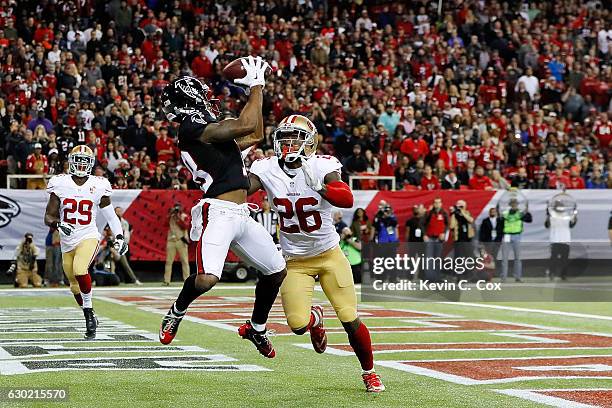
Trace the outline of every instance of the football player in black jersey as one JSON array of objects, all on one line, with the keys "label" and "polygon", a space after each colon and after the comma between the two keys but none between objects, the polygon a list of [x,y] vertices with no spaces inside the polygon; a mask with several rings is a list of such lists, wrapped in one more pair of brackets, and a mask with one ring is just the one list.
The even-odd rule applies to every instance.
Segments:
[{"label": "football player in black jersey", "polygon": [[250,216],[250,209],[246,202],[249,183],[241,152],[263,139],[262,95],[268,64],[260,58],[247,57],[240,60],[247,74],[234,82],[247,88],[250,97],[238,118],[219,120],[219,113],[209,96],[210,88],[194,77],[181,77],[171,82],[162,92],[162,107],[169,120],[180,123],[178,135],[182,161],[193,175],[193,180],[204,193],[204,197],[191,210],[192,219],[190,238],[197,243],[196,258],[197,272],[186,279],[182,291],[162,321],[159,337],[162,344],[169,344],[177,334],[178,327],[189,305],[198,297],[212,288],[220,279],[228,250],[235,252],[243,260],[263,273],[256,286],[254,307],[251,320],[242,325],[238,330],[240,336],[251,341],[262,355],[269,358],[275,357],[275,351],[268,337],[265,324],[286,273],[284,260],[267,231]]}]

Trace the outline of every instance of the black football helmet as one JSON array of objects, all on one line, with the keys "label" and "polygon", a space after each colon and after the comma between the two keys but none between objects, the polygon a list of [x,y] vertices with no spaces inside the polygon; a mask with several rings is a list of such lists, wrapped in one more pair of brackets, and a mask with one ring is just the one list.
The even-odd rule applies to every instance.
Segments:
[{"label": "black football helmet", "polygon": [[217,105],[218,100],[210,97],[212,92],[209,87],[197,78],[188,76],[184,76],[174,80],[164,88],[161,96],[162,108],[166,116],[170,121],[181,122],[186,116],[197,112],[201,113],[205,113],[214,121],[218,121],[220,117],[220,112]]}]

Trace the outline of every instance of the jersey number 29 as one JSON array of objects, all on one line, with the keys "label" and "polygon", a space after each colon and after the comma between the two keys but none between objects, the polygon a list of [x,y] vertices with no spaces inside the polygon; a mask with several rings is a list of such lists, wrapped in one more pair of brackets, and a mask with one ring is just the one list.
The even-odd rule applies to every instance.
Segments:
[{"label": "jersey number 29", "polygon": [[[273,199],[273,204],[277,207],[280,218],[280,231],[287,233],[299,233],[300,231],[310,233],[319,229],[322,224],[321,214],[315,210],[305,210],[303,207],[307,205],[314,206],[318,204],[318,200],[314,197],[303,197],[298,199],[295,203],[295,210],[292,202],[286,198],[277,198],[279,197]],[[295,224],[289,225],[285,225],[285,220],[292,220],[295,214],[297,217],[299,226]],[[308,219],[312,218],[313,225],[309,224]]]},{"label": "jersey number 29", "polygon": [[[63,201],[63,221],[72,224],[87,225],[91,223],[92,219],[92,214],[93,202],[90,200],[84,200],[78,201],[74,199],[70,198],[65,198]],[[72,216],[78,212],[79,216]]]}]

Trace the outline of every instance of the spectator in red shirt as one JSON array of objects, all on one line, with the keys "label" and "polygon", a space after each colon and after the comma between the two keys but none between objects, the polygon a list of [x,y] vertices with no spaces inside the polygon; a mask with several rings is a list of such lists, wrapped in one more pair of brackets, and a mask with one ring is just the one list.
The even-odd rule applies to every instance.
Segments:
[{"label": "spectator in red shirt", "polygon": [[417,135],[416,132],[413,132],[412,137],[408,137],[404,139],[400,147],[400,150],[403,154],[409,156],[414,162],[420,158],[424,158],[429,152],[429,147],[426,141]]},{"label": "spectator in red shirt", "polygon": [[472,149],[468,146],[465,145],[465,137],[461,135],[457,137],[457,144],[453,150],[454,161],[459,169],[466,169],[468,160],[472,157]]},{"label": "spectator in red shirt", "polygon": [[170,160],[175,158],[176,148],[174,140],[168,137],[168,131],[166,127],[160,127],[159,132],[159,136],[156,141],[155,146],[157,153],[158,161],[162,161],[167,162]]},{"label": "spectator in red shirt", "polygon": [[481,166],[477,166],[474,175],[470,178],[469,183],[469,187],[474,190],[493,190],[493,185],[489,177],[484,174],[484,168]]},{"label": "spectator in red shirt", "polygon": [[[48,174],[49,169],[47,157],[42,153],[42,145],[39,143],[34,143],[34,152],[27,157],[26,164],[26,171],[28,174],[32,174],[44,176],[44,175]],[[44,178],[38,178],[28,179],[27,184],[27,189],[44,189],[46,185]]]},{"label": "spectator in red shirt", "polygon": [[549,188],[554,189],[560,190],[564,190],[570,187],[571,183],[569,177],[564,174],[564,170],[563,166],[559,166],[555,169],[555,173],[549,178]]},{"label": "spectator in red shirt", "polygon": [[211,62],[206,55],[206,48],[203,46],[200,50],[199,55],[194,58],[191,64],[191,68],[193,73],[196,77],[210,79],[214,74],[213,67]]},{"label": "spectator in red shirt", "polygon": [[432,169],[430,165],[425,165],[423,175],[421,179],[420,187],[422,190],[429,191],[436,190],[440,189],[440,184],[438,178],[432,174]]},{"label": "spectator in red shirt", "polygon": [[568,189],[585,189],[585,182],[583,178],[580,176],[579,166],[574,166],[570,169],[569,184]]}]

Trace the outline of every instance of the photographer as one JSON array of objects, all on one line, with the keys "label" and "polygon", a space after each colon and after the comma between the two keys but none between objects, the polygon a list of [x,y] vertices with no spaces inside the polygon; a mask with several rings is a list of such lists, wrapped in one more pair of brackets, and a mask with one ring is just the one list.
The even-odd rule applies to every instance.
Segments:
[{"label": "photographer", "polygon": [[165,272],[163,286],[169,286],[172,278],[172,267],[177,253],[178,253],[182,268],[182,276],[184,281],[189,275],[188,250],[188,231],[190,223],[188,215],[183,211],[180,203],[176,203],[170,210],[169,217],[169,226],[167,238]]},{"label": "photographer", "polygon": [[396,216],[393,213],[393,208],[385,202],[387,201],[381,200],[378,206],[378,211],[375,216],[373,224],[374,228],[372,232],[375,242],[380,243],[396,243],[399,241],[398,236],[398,225]]},{"label": "photographer", "polygon": [[[449,227],[452,232],[453,240],[455,244],[455,257],[460,257],[465,258],[474,256],[473,255],[472,241],[475,234],[474,225],[473,227],[474,220],[469,211],[466,209],[467,205],[464,200],[458,200],[455,206],[450,208],[451,214]],[[470,278],[465,275],[466,280]]]},{"label": "photographer", "polygon": [[38,272],[38,268],[36,260],[39,254],[39,250],[33,242],[33,235],[30,233],[26,233],[22,242],[17,247],[15,251],[15,261],[6,273],[11,274],[16,270],[15,283],[18,288],[27,288],[30,281],[34,287],[42,287],[42,279]]},{"label": "photographer", "polygon": [[92,274],[92,278],[95,282],[97,286],[115,286],[119,285],[120,281],[119,277],[115,274],[116,266],[116,262],[121,258],[114,247],[114,238],[111,229],[107,227],[103,231],[103,236],[99,244],[99,249],[94,261]]},{"label": "photographer", "polygon": [[355,283],[361,283],[361,265],[362,261],[361,252],[362,245],[358,238],[353,236],[351,228],[345,227],[341,232],[339,246],[350,263],[353,275],[353,279]]}]

